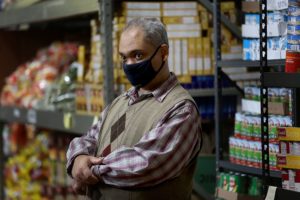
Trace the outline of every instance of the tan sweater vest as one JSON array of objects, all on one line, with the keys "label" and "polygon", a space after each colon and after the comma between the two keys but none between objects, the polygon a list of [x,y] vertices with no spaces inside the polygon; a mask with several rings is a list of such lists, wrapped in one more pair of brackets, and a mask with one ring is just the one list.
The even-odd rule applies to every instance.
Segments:
[{"label": "tan sweater vest", "polygon": [[[146,133],[155,127],[164,114],[176,104],[184,100],[190,100],[196,105],[194,101],[187,91],[186,91],[178,83],[165,98],[162,102],[157,101],[154,97],[149,97],[135,104],[128,106],[129,97],[124,96],[120,96],[114,100],[110,107],[107,115],[103,122],[103,124],[99,138],[99,143],[97,156],[102,156],[113,151],[122,145],[129,147],[133,147],[141,138]],[[101,185],[100,190],[102,194],[101,200],[124,200],[129,199],[144,200],[153,199],[157,200],[162,199],[182,200],[189,199],[192,191],[192,180],[195,167],[195,158],[194,161],[185,168],[180,176],[172,180],[170,180],[156,186],[142,189],[120,189],[106,185]],[[107,146],[110,146],[108,152],[107,150]]]}]

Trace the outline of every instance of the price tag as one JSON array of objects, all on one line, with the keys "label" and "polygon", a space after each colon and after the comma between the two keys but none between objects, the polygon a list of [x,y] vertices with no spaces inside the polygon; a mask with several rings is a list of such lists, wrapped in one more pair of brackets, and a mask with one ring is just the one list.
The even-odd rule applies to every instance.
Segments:
[{"label": "price tag", "polygon": [[27,121],[32,124],[36,124],[37,120],[37,115],[35,110],[29,110],[27,113]]},{"label": "price tag", "polygon": [[20,118],[21,112],[20,114],[20,110],[15,108],[13,111],[13,116],[17,118]]},{"label": "price tag", "polygon": [[276,190],[277,188],[273,186],[269,186],[267,195],[265,199],[266,200],[274,200],[275,198]]},{"label": "price tag", "polygon": [[66,129],[70,129],[72,125],[72,114],[70,113],[64,113],[63,121],[64,125],[65,130]]}]

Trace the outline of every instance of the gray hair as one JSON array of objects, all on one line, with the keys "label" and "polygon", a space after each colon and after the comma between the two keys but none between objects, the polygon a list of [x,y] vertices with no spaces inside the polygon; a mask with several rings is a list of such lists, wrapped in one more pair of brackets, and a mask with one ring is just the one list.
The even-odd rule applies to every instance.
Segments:
[{"label": "gray hair", "polygon": [[168,42],[168,38],[167,33],[165,27],[161,21],[156,18],[149,18],[141,17],[139,18],[135,18],[129,21],[125,27],[124,26],[123,32],[132,28],[137,28],[135,27],[141,28],[144,32],[145,36],[145,40],[151,44],[155,47],[156,47],[162,44],[169,44]]}]

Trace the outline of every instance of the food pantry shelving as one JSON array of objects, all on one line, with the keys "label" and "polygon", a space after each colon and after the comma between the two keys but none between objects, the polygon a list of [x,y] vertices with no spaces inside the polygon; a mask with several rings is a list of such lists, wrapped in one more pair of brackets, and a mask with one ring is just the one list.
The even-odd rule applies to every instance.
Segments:
[{"label": "food pantry shelving", "polygon": [[[54,0],[52,1],[43,1],[28,7],[10,11],[0,12],[0,29],[12,28],[17,30],[25,24],[33,25],[51,22],[57,23],[61,20],[89,14],[95,14],[99,13],[100,21],[102,22],[101,31],[104,38],[103,42],[104,64],[104,74],[105,78],[104,89],[105,102],[108,103],[113,99],[113,77],[112,79],[113,73],[111,69],[112,63],[112,56],[104,56],[112,54],[112,0]],[[67,113],[56,111],[48,111],[29,109],[14,107],[0,107],[0,116],[1,126],[8,122],[15,122],[32,124],[38,127],[75,134],[84,134],[88,129],[97,119],[97,117],[86,115],[79,115],[71,113]],[[213,96],[215,90],[211,89],[205,89],[200,91],[196,89],[189,92],[195,97]],[[231,23],[228,19],[224,17],[221,22],[236,35],[241,35],[237,27]],[[234,88],[227,88],[223,90],[223,95],[236,95],[240,93]],[[0,199],[4,199],[3,186],[4,184],[1,172],[0,181]],[[208,0],[199,0],[207,9],[211,11],[212,5]],[[3,160],[3,141],[1,140],[0,144],[1,152],[0,159]],[[3,171],[3,162],[0,163],[0,171]],[[196,184],[194,191],[201,191]]]},{"label": "food pantry shelving", "polygon": [[[281,71],[285,65],[285,59],[275,60],[267,60],[267,45],[262,45],[267,43],[267,20],[265,16],[267,16],[267,0],[260,0],[260,19],[263,19],[260,23],[260,61],[252,61],[236,60],[226,61],[222,60],[220,50],[220,28],[220,0],[214,0],[214,22],[215,36],[214,40],[218,42],[215,43],[215,56],[216,60],[215,71],[215,104],[216,112],[215,110],[216,126],[216,159],[217,173],[224,170],[229,170],[262,177],[265,191],[266,192],[266,187],[271,184],[270,179],[274,178],[281,182],[281,171],[272,171],[269,167],[269,151],[268,128],[268,87],[281,87],[294,88],[292,93],[293,117],[292,115],[294,126],[300,126],[299,115],[300,115],[299,102],[299,89],[294,89],[299,87],[300,74],[296,73],[272,72],[267,71],[272,67],[276,67],[278,71]],[[251,167],[238,165],[231,163],[225,159],[220,137],[222,128],[221,119],[221,115],[219,111],[222,107],[222,90],[221,86],[222,70],[225,67],[259,67],[261,75],[261,85],[260,89],[261,93],[261,127],[262,155],[262,168],[253,168]],[[273,190],[274,196],[276,192],[276,199],[281,199],[279,196],[283,197],[284,193],[286,198],[299,198],[299,193],[292,192],[280,189],[277,189],[277,191]]]}]

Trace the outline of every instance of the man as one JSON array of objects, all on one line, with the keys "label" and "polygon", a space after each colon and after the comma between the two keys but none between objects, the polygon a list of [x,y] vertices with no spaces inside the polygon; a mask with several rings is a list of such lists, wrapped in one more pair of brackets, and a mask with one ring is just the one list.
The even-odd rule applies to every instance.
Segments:
[{"label": "man", "polygon": [[184,200],[190,198],[192,189],[192,178],[195,167],[196,157],[200,149],[200,137],[201,131],[199,114],[193,99],[180,85],[174,74],[169,72],[168,63],[168,40],[166,31],[162,23],[156,19],[148,18],[138,18],[128,22],[121,35],[119,49],[120,55],[122,59],[124,72],[133,86],[130,90],[116,98],[101,114],[100,121],[89,130],[87,134],[79,138],[75,138],[70,144],[67,154],[67,171],[73,178],[73,189],[79,193],[85,193],[87,188],[100,192],[102,196],[93,199],[117,200],[135,199],[139,200],[156,199]]}]

